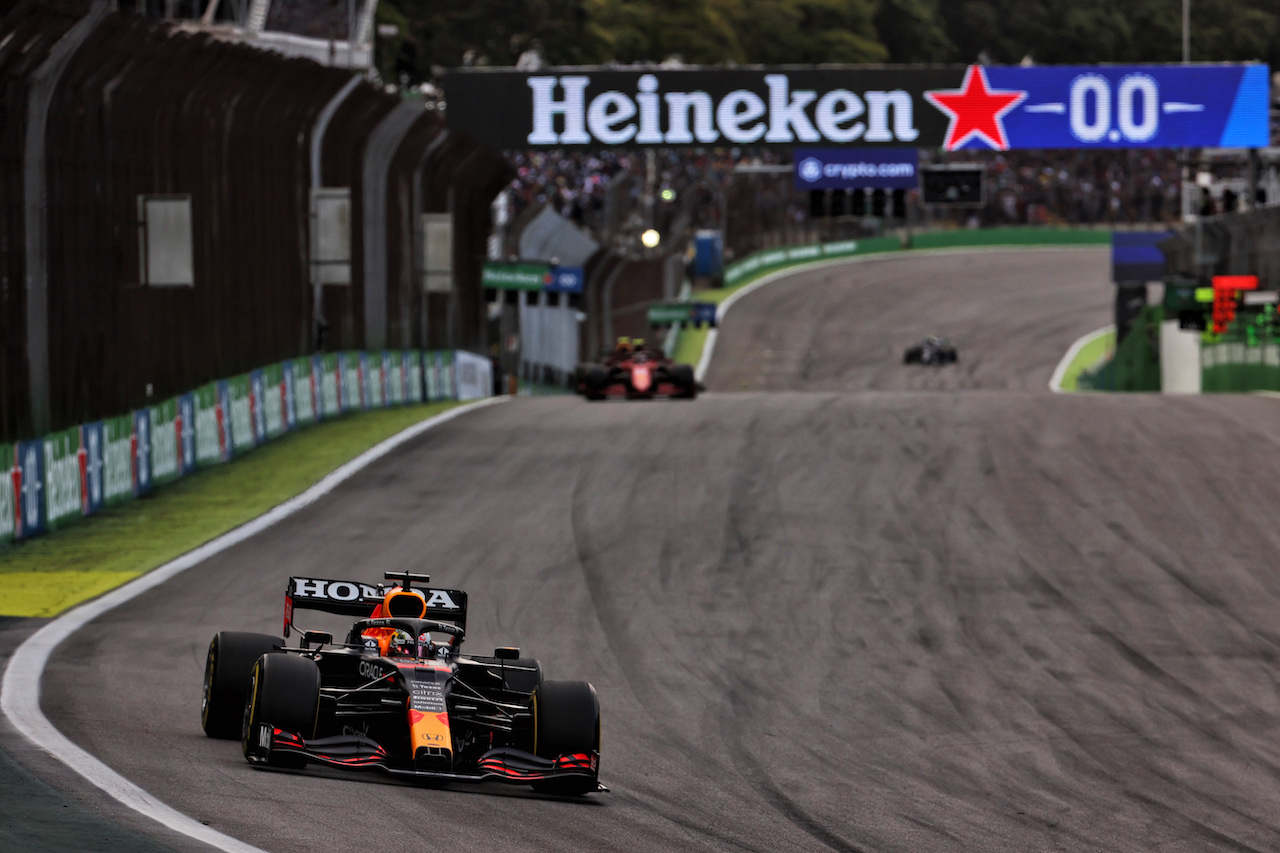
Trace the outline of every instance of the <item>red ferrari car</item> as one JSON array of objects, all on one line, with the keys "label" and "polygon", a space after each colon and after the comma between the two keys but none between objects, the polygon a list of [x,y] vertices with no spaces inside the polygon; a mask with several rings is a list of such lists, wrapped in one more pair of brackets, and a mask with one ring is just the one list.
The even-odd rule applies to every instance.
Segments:
[{"label": "red ferrari car", "polygon": [[643,347],[633,348],[621,345],[601,363],[579,367],[575,390],[589,400],[604,400],[610,397],[622,397],[628,399],[651,399],[660,395],[676,399],[694,399],[699,391],[691,365],[674,363],[659,351]]}]

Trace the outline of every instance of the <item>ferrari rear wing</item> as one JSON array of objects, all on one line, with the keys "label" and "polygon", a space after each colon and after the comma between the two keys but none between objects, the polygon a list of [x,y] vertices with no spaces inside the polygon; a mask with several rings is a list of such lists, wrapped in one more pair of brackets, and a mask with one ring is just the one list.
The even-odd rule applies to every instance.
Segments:
[{"label": "ferrari rear wing", "polygon": [[[383,600],[389,586],[397,585],[409,588],[414,577],[401,572],[395,579],[405,578],[398,583],[372,585],[360,582],[300,577],[290,577],[286,588],[284,613],[283,636],[289,638],[293,625],[294,609],[313,610],[361,619],[370,617],[375,609]],[[449,622],[465,630],[467,607],[467,592],[458,590],[422,587],[413,587],[426,598],[426,610],[423,618]]]}]

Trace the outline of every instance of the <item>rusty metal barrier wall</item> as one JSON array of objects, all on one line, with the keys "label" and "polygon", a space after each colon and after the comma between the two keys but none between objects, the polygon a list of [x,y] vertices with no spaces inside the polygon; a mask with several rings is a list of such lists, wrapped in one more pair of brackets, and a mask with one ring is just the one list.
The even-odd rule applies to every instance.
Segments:
[{"label": "rusty metal barrier wall", "polygon": [[[348,72],[182,31],[134,15],[107,12],[71,56],[50,98],[44,153],[48,247],[49,424],[34,423],[28,348],[23,177],[30,176],[25,129],[29,83],[51,49],[90,9],[88,2],[21,0],[0,21],[0,71],[4,96],[0,128],[0,440],[18,439],[125,411],[218,378],[313,351],[316,340],[309,261],[311,136],[324,105],[351,79]],[[397,348],[424,344],[432,327],[449,328],[454,345],[484,352],[485,316],[480,276],[489,229],[489,202],[511,174],[501,155],[463,138],[431,148],[445,128],[440,114],[424,110],[398,144],[369,150],[369,135],[401,100],[363,82],[340,105],[323,135],[321,185],[352,189],[351,284],[324,286],[321,310],[329,325],[326,350],[365,348],[365,252],[385,254],[386,344]],[[171,193],[191,194],[195,287],[139,287],[138,196]],[[455,292],[450,298],[428,300],[416,283],[414,241],[418,211],[451,210],[455,213]],[[365,211],[363,179],[369,157],[376,158],[369,174],[386,176],[385,211]],[[364,226],[368,219],[386,220],[374,239]],[[412,187],[414,174],[423,175],[423,187]]]}]

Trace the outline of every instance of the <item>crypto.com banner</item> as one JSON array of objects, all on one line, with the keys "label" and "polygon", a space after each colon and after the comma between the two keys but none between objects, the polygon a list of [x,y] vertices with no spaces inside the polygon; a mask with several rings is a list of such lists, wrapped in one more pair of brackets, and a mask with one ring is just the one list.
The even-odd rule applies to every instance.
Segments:
[{"label": "crypto.com banner", "polygon": [[1242,65],[1050,66],[977,66],[946,68],[887,67],[711,69],[635,69],[559,68],[533,72],[467,69],[450,72],[444,80],[449,126],[501,149],[573,147],[722,146],[916,146],[949,150],[988,149],[1179,147],[1264,147],[1268,145],[1269,67],[1261,64]]}]

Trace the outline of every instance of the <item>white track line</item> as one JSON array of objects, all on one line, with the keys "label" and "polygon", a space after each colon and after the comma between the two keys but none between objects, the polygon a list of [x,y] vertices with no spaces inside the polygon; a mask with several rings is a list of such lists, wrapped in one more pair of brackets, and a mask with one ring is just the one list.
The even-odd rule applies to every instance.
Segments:
[{"label": "white track line", "polygon": [[[725,299],[717,308],[717,326],[721,322],[730,307],[740,298],[765,285],[798,273],[847,264],[918,257],[922,255],[936,256],[943,255],[989,253],[995,251],[1050,251],[1100,249],[1106,244],[1066,244],[1061,245],[1027,246],[1010,245],[1006,246],[958,247],[931,249],[911,249],[883,252],[873,252],[862,255],[796,264],[768,274],[745,286]],[[709,367],[718,334],[717,328],[711,328],[708,332],[700,358],[695,370],[695,380],[702,382]]]},{"label": "white track line", "polygon": [[1074,342],[1058,364],[1050,380],[1049,385],[1050,390],[1055,393],[1065,393],[1061,386],[1067,370],[1080,351],[1090,343],[1098,338],[1115,331],[1115,325],[1109,325],[1085,335]]},{"label": "white track line", "polygon": [[279,505],[259,517],[94,600],[78,606],[42,627],[19,647],[11,659],[0,685],[0,709],[24,736],[121,803],[175,831],[227,853],[264,853],[257,848],[217,831],[167,805],[123,777],[67,738],[42,713],[39,701],[41,676],[49,658],[60,643],[92,620],[211,557],[251,537],[312,504],[364,468],[406,442],[440,424],[481,407],[504,401],[505,396],[485,399],[447,411],[405,429],[333,471],[303,493]]}]

